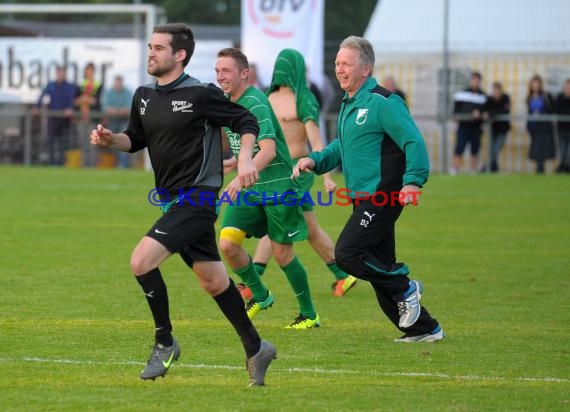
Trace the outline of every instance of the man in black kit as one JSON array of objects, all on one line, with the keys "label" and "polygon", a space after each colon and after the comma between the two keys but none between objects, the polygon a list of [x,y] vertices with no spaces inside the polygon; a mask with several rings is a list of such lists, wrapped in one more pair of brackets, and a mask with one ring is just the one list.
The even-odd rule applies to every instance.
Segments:
[{"label": "man in black kit", "polygon": [[114,133],[100,125],[91,132],[91,144],[134,153],[147,147],[155,176],[156,188],[162,191],[163,213],[135,248],[131,257],[130,266],[146,297],[155,322],[155,343],[149,361],[139,377],[143,379],[153,379],[166,374],[170,366],[180,356],[180,346],[172,335],[167,290],[158,266],[174,253],[179,253],[183,260],[197,274],[201,287],[211,295],[237,332],[244,346],[251,387],[263,385],[267,368],[276,355],[276,349],[271,343],[261,340],[246,313],[242,298],[226,271],[217,249],[214,224],[217,217],[215,201],[201,202],[211,194],[217,194],[222,185],[222,151],[220,131],[222,126],[226,126],[242,135],[242,146],[238,161],[238,173],[242,187],[249,187],[255,183],[259,176],[252,160],[253,149],[259,129],[255,117],[242,107],[228,100],[220,89],[212,85],[203,84],[183,72],[193,53],[195,44],[192,30],[184,24],[174,23],[155,27],[149,44],[148,73],[156,78],[157,82],[139,87],[134,94],[128,129],[121,133]]}]

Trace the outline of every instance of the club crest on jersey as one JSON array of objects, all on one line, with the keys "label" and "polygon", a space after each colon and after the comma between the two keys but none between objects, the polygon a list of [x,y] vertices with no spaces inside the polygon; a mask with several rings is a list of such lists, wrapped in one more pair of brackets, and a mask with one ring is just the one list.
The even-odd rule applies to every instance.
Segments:
[{"label": "club crest on jersey", "polygon": [[172,111],[175,112],[193,112],[192,107],[193,105],[194,104],[186,101],[173,101],[171,102],[172,106]]},{"label": "club crest on jersey", "polygon": [[141,102],[144,106],[143,108],[141,105],[140,110],[140,114],[141,116],[146,114],[146,111],[147,105],[150,100],[150,98],[146,100],[142,98],[141,97]]},{"label": "club crest on jersey", "polygon": [[357,115],[356,120],[356,124],[358,125],[362,125],[366,122],[368,113],[368,109],[359,109]]}]

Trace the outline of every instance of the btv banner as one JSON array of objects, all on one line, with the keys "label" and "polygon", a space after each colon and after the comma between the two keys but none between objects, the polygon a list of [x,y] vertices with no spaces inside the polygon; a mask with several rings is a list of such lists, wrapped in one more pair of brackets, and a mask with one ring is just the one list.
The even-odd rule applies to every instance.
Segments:
[{"label": "btv banner", "polygon": [[298,50],[304,57],[309,71],[309,78],[322,87],[323,69],[323,56],[324,52],[323,41],[324,0],[241,0],[241,46],[249,61],[256,64],[260,83],[265,86],[269,85],[276,57],[282,49],[291,48]]},{"label": "btv banner", "polygon": [[95,73],[96,79],[106,86],[111,87],[114,76],[119,74],[123,76],[126,86],[134,90],[141,80],[141,50],[143,46],[141,42],[133,39],[80,39],[58,38],[8,38],[0,38],[0,102],[21,103],[35,103],[46,83],[55,78],[55,70],[57,65],[64,65],[67,69],[67,80],[78,85],[83,79],[83,69],[88,62],[93,62],[96,68]]}]

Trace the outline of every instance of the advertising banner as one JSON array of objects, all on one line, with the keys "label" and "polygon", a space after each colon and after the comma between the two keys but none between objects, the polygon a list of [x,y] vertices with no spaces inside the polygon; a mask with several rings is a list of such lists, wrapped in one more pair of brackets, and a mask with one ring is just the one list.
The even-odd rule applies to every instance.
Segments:
[{"label": "advertising banner", "polygon": [[279,52],[285,48],[292,48],[297,50],[304,56],[309,72],[310,79],[318,85],[322,87],[323,79],[323,56],[324,52],[323,37],[324,15],[324,0],[242,0],[241,6],[241,46],[249,61],[256,64],[258,76],[261,84],[267,86],[270,82],[275,60]]}]

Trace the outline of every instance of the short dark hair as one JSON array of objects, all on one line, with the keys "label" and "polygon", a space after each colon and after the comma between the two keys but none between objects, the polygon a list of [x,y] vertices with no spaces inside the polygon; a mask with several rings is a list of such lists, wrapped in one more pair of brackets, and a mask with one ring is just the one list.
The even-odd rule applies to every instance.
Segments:
[{"label": "short dark hair", "polygon": [[482,76],[480,72],[476,71],[474,71],[473,73],[472,71],[471,77],[473,78],[477,78],[479,80],[483,79],[482,78]]},{"label": "short dark hair", "polygon": [[170,44],[174,52],[181,50],[186,50],[186,56],[182,63],[184,68],[188,64],[193,54],[195,46],[194,36],[192,31],[189,26],[183,23],[170,23],[163,25],[159,25],[154,27],[153,33],[165,33],[173,35]]},{"label": "short dark hair", "polygon": [[249,69],[249,63],[247,58],[241,50],[237,48],[224,48],[218,52],[217,56],[218,58],[223,57],[231,57],[237,62],[239,70]]}]

